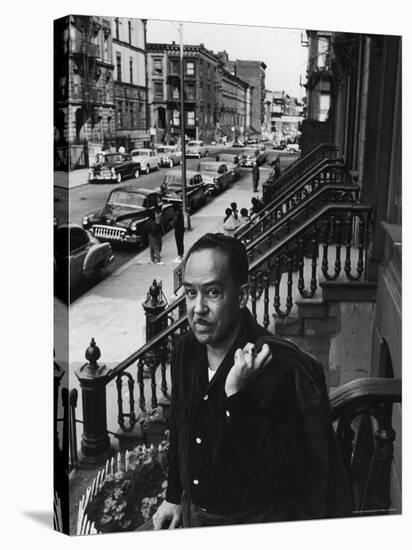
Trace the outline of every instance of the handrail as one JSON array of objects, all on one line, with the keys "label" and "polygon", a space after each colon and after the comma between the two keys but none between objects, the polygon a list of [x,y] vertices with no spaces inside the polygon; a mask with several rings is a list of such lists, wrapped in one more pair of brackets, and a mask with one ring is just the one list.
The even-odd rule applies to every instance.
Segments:
[{"label": "handrail", "polygon": [[[263,199],[265,203],[270,202],[272,197],[267,198],[268,190],[270,195],[273,188],[278,193],[282,192],[285,187],[290,185],[291,181],[297,179],[314,165],[324,158],[329,158],[330,160],[336,158],[339,148],[329,144],[323,144],[318,147],[313,148],[313,150],[303,157],[291,164],[290,168],[286,171],[276,180],[272,180],[270,175],[267,181],[263,183]],[[271,183],[276,184],[271,188]]]},{"label": "handrail", "polygon": [[[297,206],[289,211],[266,230],[260,233],[256,239],[246,244],[246,249],[249,255],[266,239],[269,237],[273,239],[278,229],[287,224],[294,218],[305,211],[312,202],[314,202],[325,194],[326,195],[332,191],[339,192],[359,192],[359,186],[347,185],[337,185],[327,185],[318,189],[312,194],[310,195]],[[335,202],[327,204],[336,204]]]},{"label": "handrail", "polygon": [[337,420],[348,408],[355,408],[360,402],[373,401],[378,401],[384,403],[400,403],[402,394],[402,383],[401,379],[384,378],[362,378],[351,381],[332,391],[329,398],[330,402],[331,412],[333,421]]},{"label": "handrail", "polygon": [[269,203],[259,212],[253,215],[250,220],[235,231],[235,237],[242,239],[255,224],[255,222],[263,221],[268,215],[291,195],[299,189],[305,187],[307,184],[324,170],[329,167],[340,166],[344,169],[345,167],[341,159],[331,159],[325,158],[313,167],[300,178],[289,187],[283,191]]},{"label": "handrail", "polygon": [[127,368],[137,361],[154,348],[159,345],[162,344],[165,339],[184,326],[187,322],[187,315],[185,314],[160,332],[155,336],[152,339],[130,355],[115,367],[109,371],[107,378],[108,382],[112,380]]},{"label": "handrail", "polygon": [[279,251],[286,244],[291,241],[298,238],[299,234],[307,232],[314,223],[322,219],[326,214],[334,211],[339,212],[360,212],[371,212],[373,208],[369,205],[365,205],[348,203],[344,203],[340,204],[330,204],[326,205],[306,220],[297,228],[293,230],[281,241],[269,249],[260,257],[254,261],[249,267],[249,273],[253,272],[269,259],[274,253]]}]

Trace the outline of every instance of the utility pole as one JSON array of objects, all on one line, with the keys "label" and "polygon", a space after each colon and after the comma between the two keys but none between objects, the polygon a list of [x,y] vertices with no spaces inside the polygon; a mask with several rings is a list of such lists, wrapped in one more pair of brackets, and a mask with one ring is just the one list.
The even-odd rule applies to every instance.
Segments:
[{"label": "utility pole", "polygon": [[186,159],[185,152],[186,148],[185,137],[185,122],[184,118],[185,114],[184,109],[184,73],[183,50],[183,23],[179,23],[180,49],[180,124],[181,132],[182,168],[182,205],[185,227],[186,231],[191,229],[190,218],[190,214],[187,210],[186,197]]}]

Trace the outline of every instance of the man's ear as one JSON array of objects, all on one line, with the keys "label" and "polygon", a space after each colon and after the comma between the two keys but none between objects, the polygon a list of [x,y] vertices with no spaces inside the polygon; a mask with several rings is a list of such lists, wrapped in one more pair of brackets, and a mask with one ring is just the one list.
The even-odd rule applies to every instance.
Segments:
[{"label": "man's ear", "polygon": [[249,294],[248,285],[246,282],[245,284],[241,285],[239,293],[239,302],[240,308],[245,308],[247,305]]}]

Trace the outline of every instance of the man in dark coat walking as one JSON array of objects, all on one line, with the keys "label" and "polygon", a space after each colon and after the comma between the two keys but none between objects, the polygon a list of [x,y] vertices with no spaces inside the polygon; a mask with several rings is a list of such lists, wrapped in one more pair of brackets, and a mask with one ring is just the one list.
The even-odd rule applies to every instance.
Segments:
[{"label": "man in dark coat walking", "polygon": [[252,168],[253,188],[253,192],[258,192],[259,176],[259,167],[256,161]]},{"label": "man in dark coat walking", "polygon": [[183,260],[184,250],[184,218],[181,205],[175,202],[173,205],[174,212],[173,221],[174,232],[177,249],[178,256],[172,261],[175,263],[179,263]]},{"label": "man in dark coat walking", "polygon": [[351,495],[331,421],[323,368],[317,360],[293,344],[272,335],[259,325],[246,307],[248,299],[248,258],[244,245],[236,239],[219,234],[205,234],[189,250],[185,261],[183,281],[188,319],[191,330],[179,339],[172,361],[172,392],[168,479],[166,498],[153,517],[154,529],[177,527],[182,519],[186,527],[256,523],[288,520],[328,518],[350,516],[352,508]]}]

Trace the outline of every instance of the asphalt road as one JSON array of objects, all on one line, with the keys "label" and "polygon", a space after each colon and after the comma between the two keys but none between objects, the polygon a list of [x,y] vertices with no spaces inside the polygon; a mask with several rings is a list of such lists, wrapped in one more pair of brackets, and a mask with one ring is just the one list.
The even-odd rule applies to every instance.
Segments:
[{"label": "asphalt road", "polygon": [[[61,223],[67,223],[67,209],[66,202],[69,195],[69,216],[71,222],[81,224],[83,216],[103,207],[111,191],[116,188],[125,184],[152,189],[160,186],[168,168],[161,168],[157,171],[142,175],[138,178],[129,179],[120,184],[104,183],[82,185],[68,191],[61,188],[55,189],[54,199],[55,215]],[[105,279],[130,260],[136,251],[129,247],[119,244],[113,243],[112,246],[115,258],[114,262],[102,273],[101,280]],[[71,302],[76,300],[91,287],[91,283],[86,282],[71,291]],[[239,148],[221,147],[213,148],[213,155],[205,158],[212,161],[219,152],[239,154]],[[187,169],[196,170],[200,159],[193,159],[187,158],[186,163]],[[250,169],[244,168],[241,172],[241,178],[250,177]],[[268,163],[276,156],[277,152],[272,150],[268,150]],[[212,196],[208,200],[213,200]]]}]

